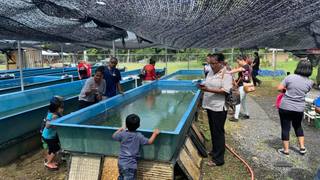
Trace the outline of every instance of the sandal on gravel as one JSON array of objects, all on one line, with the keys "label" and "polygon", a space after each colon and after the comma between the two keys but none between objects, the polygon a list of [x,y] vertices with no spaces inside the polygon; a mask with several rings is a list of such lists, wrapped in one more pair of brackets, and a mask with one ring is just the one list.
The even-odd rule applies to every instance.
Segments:
[{"label": "sandal on gravel", "polygon": [[278,153],[282,155],[289,156],[289,152],[285,152],[283,148],[279,149],[278,148]]},{"label": "sandal on gravel", "polygon": [[300,148],[299,152],[301,155],[305,155],[307,151],[306,148]]},{"label": "sandal on gravel", "polygon": [[211,160],[206,163],[207,165],[207,166],[211,167],[220,166],[221,166],[225,163],[219,164],[217,164]]},{"label": "sandal on gravel", "polygon": [[45,163],[44,165],[47,169],[52,170],[58,170],[58,166],[53,163]]}]

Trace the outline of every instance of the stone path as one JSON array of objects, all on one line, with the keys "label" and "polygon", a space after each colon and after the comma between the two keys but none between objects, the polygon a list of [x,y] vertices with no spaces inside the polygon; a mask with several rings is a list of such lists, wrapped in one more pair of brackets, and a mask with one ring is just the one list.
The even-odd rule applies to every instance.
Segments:
[{"label": "stone path", "polygon": [[277,111],[273,105],[274,100],[269,98],[269,100],[259,98],[256,102],[252,97],[248,97],[248,105],[250,113],[250,120],[241,120],[235,123],[229,121],[228,124],[233,123],[229,126],[237,126],[237,128],[230,128],[233,129],[230,133],[234,139],[238,142],[239,146],[237,149],[241,151],[244,156],[251,162],[258,179],[285,179],[289,178],[296,179],[313,179],[317,169],[320,164],[320,130],[313,127],[304,126],[306,142],[306,147],[308,151],[306,155],[302,156],[297,152],[297,141],[294,135],[293,129],[292,128],[290,143],[290,157],[284,157],[277,153],[277,149],[281,147],[281,138],[280,140],[281,131],[279,119]]}]

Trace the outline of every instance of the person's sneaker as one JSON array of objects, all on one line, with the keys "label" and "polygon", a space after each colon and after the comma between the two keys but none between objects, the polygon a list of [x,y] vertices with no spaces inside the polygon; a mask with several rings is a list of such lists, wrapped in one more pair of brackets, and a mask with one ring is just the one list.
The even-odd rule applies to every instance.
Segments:
[{"label": "person's sneaker", "polygon": [[283,148],[279,149],[278,148],[278,153],[282,155],[289,156],[289,152],[285,152]]},{"label": "person's sneaker", "polygon": [[307,151],[306,148],[300,148],[299,152],[301,155],[305,155]]},{"label": "person's sneaker", "polygon": [[233,117],[232,117],[228,119],[230,120],[228,121],[237,122],[240,120]]},{"label": "person's sneaker", "polygon": [[246,115],[243,115],[242,118],[245,119],[250,119],[250,116]]}]

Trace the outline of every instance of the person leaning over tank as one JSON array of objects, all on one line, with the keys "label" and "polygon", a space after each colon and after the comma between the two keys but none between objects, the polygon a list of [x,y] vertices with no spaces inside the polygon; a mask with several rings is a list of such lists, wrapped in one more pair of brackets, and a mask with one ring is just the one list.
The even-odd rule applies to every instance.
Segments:
[{"label": "person leaning over tank", "polygon": [[232,87],[232,78],[231,74],[227,74],[226,71],[224,60],[225,59],[223,54],[213,54],[209,62],[212,70],[208,74],[203,84],[199,84],[199,88],[204,91],[203,102],[203,108],[207,110],[207,114],[209,123],[210,130],[212,143],[212,151],[208,154],[212,156],[212,160],[208,162],[208,166],[220,166],[225,163],[224,159],[225,147],[225,131],[224,127],[227,116],[227,112],[228,108],[226,104],[226,96],[230,91]]},{"label": "person leaning over tank", "polygon": [[144,74],[144,78],[143,79],[145,83],[153,81],[158,79],[156,72],[155,66],[156,62],[154,59],[155,58],[150,58],[150,60],[149,64],[145,65],[142,70],[142,74]]},{"label": "person leaning over tank", "polygon": [[104,78],[106,82],[106,86],[104,95],[108,98],[112,97],[117,95],[117,92],[121,94],[124,94],[123,90],[120,84],[120,82],[122,78],[120,72],[116,67],[118,63],[118,62],[117,58],[113,57],[111,57],[109,62],[107,66],[105,68],[104,74]]},{"label": "person leaning over tank", "polygon": [[104,79],[103,78],[104,68],[105,67],[101,66],[96,69],[94,77],[92,77],[86,80],[85,84],[82,89],[79,96],[79,109],[81,109],[87,107],[100,101],[106,97],[102,95],[105,93],[106,83]]},{"label": "person leaning over tank", "polygon": [[153,144],[156,138],[159,134],[159,129],[155,129],[152,135],[149,139],[145,137],[140,133],[135,131],[140,127],[140,117],[135,114],[131,114],[126,117],[126,126],[128,130],[126,130],[123,128],[118,129],[112,136],[113,139],[120,142],[120,150],[118,162],[119,174],[118,180],[133,180],[137,179],[137,158],[138,160],[140,150],[143,145],[148,145]]},{"label": "person leaning over tank", "polygon": [[281,137],[283,145],[283,148],[277,150],[282,155],[289,156],[289,142],[291,123],[293,127],[299,144],[299,153],[303,156],[306,152],[304,141],[304,133],[302,128],[301,123],[303,119],[305,106],[305,97],[308,92],[312,89],[313,82],[309,78],[312,73],[312,66],[310,61],[306,60],[300,60],[293,74],[286,77],[281,83],[278,87],[278,90],[282,92],[282,91],[286,90],[281,101],[279,109],[279,113],[281,126]]},{"label": "person leaning over tank", "polygon": [[78,76],[80,80],[82,79],[86,79],[91,77],[91,65],[84,60],[80,60],[78,63],[77,69],[78,71]]},{"label": "person leaning over tank", "polygon": [[49,110],[47,115],[44,129],[42,131],[42,139],[46,144],[48,147],[48,151],[46,155],[45,162],[45,167],[49,169],[54,170],[58,169],[58,163],[54,160],[57,153],[60,149],[60,144],[59,140],[55,126],[50,125],[51,122],[62,116],[62,115],[64,108],[63,98],[59,96],[54,96],[50,101]]}]

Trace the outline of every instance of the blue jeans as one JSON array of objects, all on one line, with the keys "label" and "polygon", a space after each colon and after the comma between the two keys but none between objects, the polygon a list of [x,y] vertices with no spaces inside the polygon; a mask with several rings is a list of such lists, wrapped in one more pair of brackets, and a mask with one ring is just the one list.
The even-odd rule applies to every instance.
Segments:
[{"label": "blue jeans", "polygon": [[119,167],[119,173],[118,180],[135,180],[137,179],[136,175],[137,177],[137,169],[125,168]]}]

